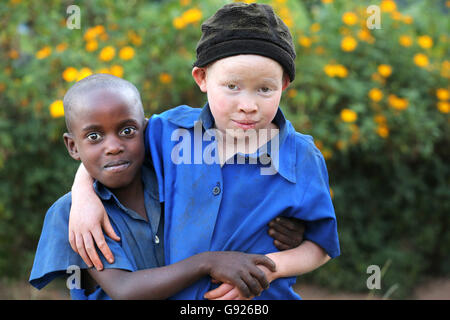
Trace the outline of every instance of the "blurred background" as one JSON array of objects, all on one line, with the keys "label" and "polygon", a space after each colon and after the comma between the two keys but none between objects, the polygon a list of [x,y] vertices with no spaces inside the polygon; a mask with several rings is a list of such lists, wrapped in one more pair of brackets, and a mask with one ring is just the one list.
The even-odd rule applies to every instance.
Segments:
[{"label": "blurred background", "polygon": [[[299,132],[312,135],[327,162],[332,196],[336,211],[342,255],[313,273],[300,278],[296,287],[304,297],[322,298],[343,297],[404,299],[425,297],[416,295],[419,289],[426,293],[430,284],[441,293],[434,297],[449,298],[450,290],[450,174],[449,85],[450,71],[448,1],[392,0],[348,1],[338,0],[274,0],[259,2],[270,4],[291,30],[297,49],[297,77],[284,94],[280,106]],[[201,107],[207,99],[198,89],[191,76],[196,44],[201,35],[200,24],[228,1],[218,0],[136,1],[37,1],[4,0],[0,2],[0,299],[68,298],[63,281],[39,292],[27,284],[45,213],[54,201],[69,191],[78,163],[71,159],[65,149],[62,138],[65,128],[62,100],[67,89],[77,81],[95,72],[110,73],[133,82],[140,89],[147,117],[180,104]],[[372,290],[367,288],[368,268],[371,264],[381,268],[381,288]],[[79,6],[79,20],[76,9],[67,11],[71,4]]]}]

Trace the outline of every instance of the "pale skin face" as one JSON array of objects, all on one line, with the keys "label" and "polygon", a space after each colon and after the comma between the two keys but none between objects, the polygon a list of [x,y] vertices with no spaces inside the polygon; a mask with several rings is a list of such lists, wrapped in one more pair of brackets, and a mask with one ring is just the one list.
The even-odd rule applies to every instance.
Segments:
[{"label": "pale skin face", "polygon": [[201,91],[207,93],[208,100],[211,112],[215,120],[215,127],[223,134],[239,139],[244,131],[254,130],[257,132],[262,129],[277,129],[276,125],[272,123],[278,108],[282,93],[288,86],[290,82],[288,77],[279,63],[272,59],[258,55],[244,54],[220,59],[209,66],[201,68],[193,67],[192,74]]}]

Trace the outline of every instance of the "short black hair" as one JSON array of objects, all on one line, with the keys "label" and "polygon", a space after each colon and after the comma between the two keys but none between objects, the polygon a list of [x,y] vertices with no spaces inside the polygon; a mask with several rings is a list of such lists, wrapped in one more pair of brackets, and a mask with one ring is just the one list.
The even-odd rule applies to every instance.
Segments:
[{"label": "short black hair", "polygon": [[75,83],[66,93],[63,100],[64,112],[67,130],[71,133],[71,117],[73,109],[81,104],[81,99],[85,97],[89,93],[95,90],[102,89],[107,89],[122,93],[128,100],[129,104],[138,107],[142,113],[142,117],[144,120],[144,111],[139,91],[132,83],[128,81],[110,74],[100,74],[91,75]]}]

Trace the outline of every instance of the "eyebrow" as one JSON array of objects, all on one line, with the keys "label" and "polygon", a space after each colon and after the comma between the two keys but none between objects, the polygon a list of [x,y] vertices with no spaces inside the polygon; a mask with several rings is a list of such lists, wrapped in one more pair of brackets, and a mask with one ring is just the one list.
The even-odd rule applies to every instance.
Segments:
[{"label": "eyebrow", "polygon": [[[98,130],[102,128],[101,126],[96,124],[92,124],[82,128],[82,131],[85,132],[91,131]],[[127,119],[122,121],[118,124],[119,129],[121,127],[122,127],[127,124],[131,124],[138,125],[138,121],[137,121],[134,119]]]}]

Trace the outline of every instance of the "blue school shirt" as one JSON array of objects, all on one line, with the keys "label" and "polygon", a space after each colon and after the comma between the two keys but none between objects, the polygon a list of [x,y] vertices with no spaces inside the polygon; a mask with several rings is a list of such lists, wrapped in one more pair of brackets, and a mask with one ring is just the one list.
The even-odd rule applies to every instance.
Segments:
[{"label": "blue school shirt", "polygon": [[[298,134],[279,108],[273,122],[279,127],[278,142],[278,157],[270,146],[274,139],[252,155],[236,154],[233,163],[225,163],[222,168],[217,161],[211,161],[211,155],[216,156],[214,149],[217,143],[210,133],[215,124],[208,103],[203,109],[180,106],[153,117],[149,120],[146,135],[146,152],[151,154],[158,180],[160,200],[165,202],[165,262],[171,264],[203,251],[239,251],[248,253],[265,254],[278,251],[268,233],[268,223],[277,216],[294,217],[306,221],[305,239],[315,242],[333,258],[340,254],[335,213],[330,196],[327,170],[323,157],[314,144],[311,136]],[[297,277],[276,279],[257,299],[301,299],[291,288]],[[203,299],[203,294],[214,287],[209,278],[205,277],[171,298],[176,299]],[[272,168],[275,174],[260,174]]]},{"label": "blue school shirt", "polygon": [[[143,166],[141,171],[144,188],[145,207],[147,214],[148,222],[137,213],[123,206],[110,190],[97,181],[93,182],[95,191],[102,201],[115,231],[121,238],[120,242],[116,242],[105,235],[106,241],[115,259],[113,264],[109,264],[99,251],[99,255],[105,269],[110,268],[121,269],[133,272],[138,270],[164,266],[163,229],[163,218],[161,218],[161,210],[155,173],[153,169]],[[71,193],[69,192],[54,203],[46,214],[29,281],[36,289],[41,289],[57,277],[75,275],[75,269],[87,269],[87,266],[78,254],[73,251],[68,240],[68,226],[71,203]],[[86,295],[83,289],[73,288],[77,283],[73,280],[70,291],[72,299],[93,299],[98,300],[111,299],[98,285],[93,293]]]}]

